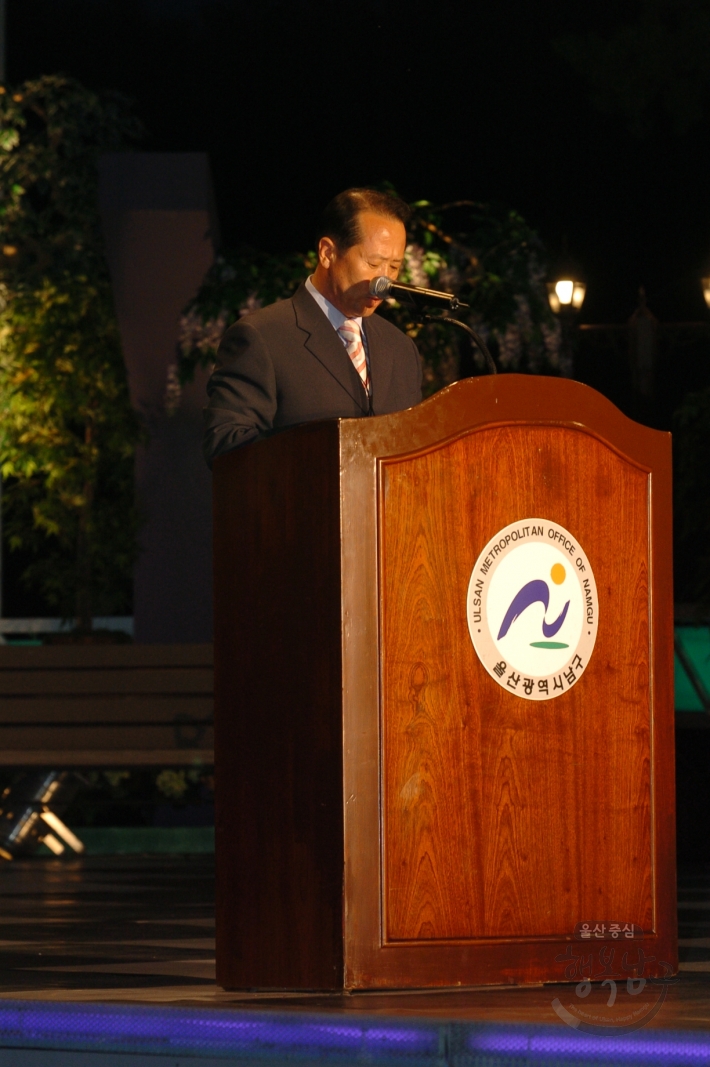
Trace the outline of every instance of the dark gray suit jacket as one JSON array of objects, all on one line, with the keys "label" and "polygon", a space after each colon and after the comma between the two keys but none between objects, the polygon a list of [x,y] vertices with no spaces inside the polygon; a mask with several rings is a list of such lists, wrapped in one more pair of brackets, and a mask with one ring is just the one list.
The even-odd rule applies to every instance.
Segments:
[{"label": "dark gray suit jacket", "polygon": [[[368,400],[360,379],[336,331],[303,284],[292,297],[246,316],[227,330],[218,349],[218,364],[207,385],[209,400],[205,412],[205,454],[209,464],[217,456],[269,432],[300,423],[328,418],[368,416]],[[421,363],[414,341],[377,314],[363,319],[372,379],[372,414],[380,415],[404,409],[421,401]]]}]

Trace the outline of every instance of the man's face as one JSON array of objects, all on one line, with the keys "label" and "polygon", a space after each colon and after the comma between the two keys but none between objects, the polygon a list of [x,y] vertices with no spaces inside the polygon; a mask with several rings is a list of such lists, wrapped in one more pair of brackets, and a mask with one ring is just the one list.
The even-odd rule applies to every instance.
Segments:
[{"label": "man's face", "polygon": [[402,266],[406,243],[406,229],[399,220],[387,218],[371,212],[360,212],[359,219],[360,240],[345,251],[340,251],[330,238],[322,238],[319,244],[319,264],[314,277],[316,288],[341,312],[351,318],[372,315],[382,302],[369,295],[370,280],[383,274],[395,280]]}]

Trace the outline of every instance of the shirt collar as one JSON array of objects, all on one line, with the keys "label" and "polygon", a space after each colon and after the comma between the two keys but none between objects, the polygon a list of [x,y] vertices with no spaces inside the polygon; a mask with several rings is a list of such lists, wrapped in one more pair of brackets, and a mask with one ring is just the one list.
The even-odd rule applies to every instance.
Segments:
[{"label": "shirt collar", "polygon": [[362,335],[362,317],[358,317],[353,320],[348,320],[348,317],[341,312],[336,308],[317,290],[312,281],[312,277],[308,277],[305,283],[306,288],[328,319],[336,331],[347,321],[355,321],[360,328]]}]

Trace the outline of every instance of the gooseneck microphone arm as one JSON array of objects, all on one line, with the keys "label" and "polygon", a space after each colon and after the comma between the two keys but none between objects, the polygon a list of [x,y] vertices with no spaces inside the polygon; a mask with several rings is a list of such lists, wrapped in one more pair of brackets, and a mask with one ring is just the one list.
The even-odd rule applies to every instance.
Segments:
[{"label": "gooseneck microphone arm", "polygon": [[[460,301],[452,294],[397,282],[384,275],[372,279],[369,289],[370,295],[379,299],[402,294],[409,298],[410,302],[422,304],[443,304],[451,311],[455,311],[459,308],[466,308],[470,305]],[[497,368],[489,350],[480,336],[467,324],[457,319],[445,315],[434,317],[426,314],[419,317],[424,322],[446,322],[457,326],[466,332],[484,357],[488,373],[497,374]]]},{"label": "gooseneck microphone arm", "polygon": [[446,315],[442,316],[433,316],[428,315],[423,316],[424,322],[444,322],[455,325],[464,330],[472,340],[474,347],[478,348],[484,357],[488,373],[493,374],[498,374],[497,368],[490,352],[485,343],[477,332],[472,329],[469,325],[459,320]]}]

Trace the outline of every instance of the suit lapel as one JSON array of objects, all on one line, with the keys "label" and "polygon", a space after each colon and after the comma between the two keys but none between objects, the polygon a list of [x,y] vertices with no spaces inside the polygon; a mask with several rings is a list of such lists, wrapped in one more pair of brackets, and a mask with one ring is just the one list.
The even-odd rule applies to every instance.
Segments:
[{"label": "suit lapel", "polygon": [[378,318],[376,314],[362,320],[366,337],[372,386],[372,407],[375,414],[381,409],[389,387],[393,365],[392,357],[383,341]]},{"label": "suit lapel", "polygon": [[304,346],[332,375],[366,414],[368,408],[367,399],[360,379],[342,343],[333,327],[302,283],[292,299],[298,327],[304,334]]}]

